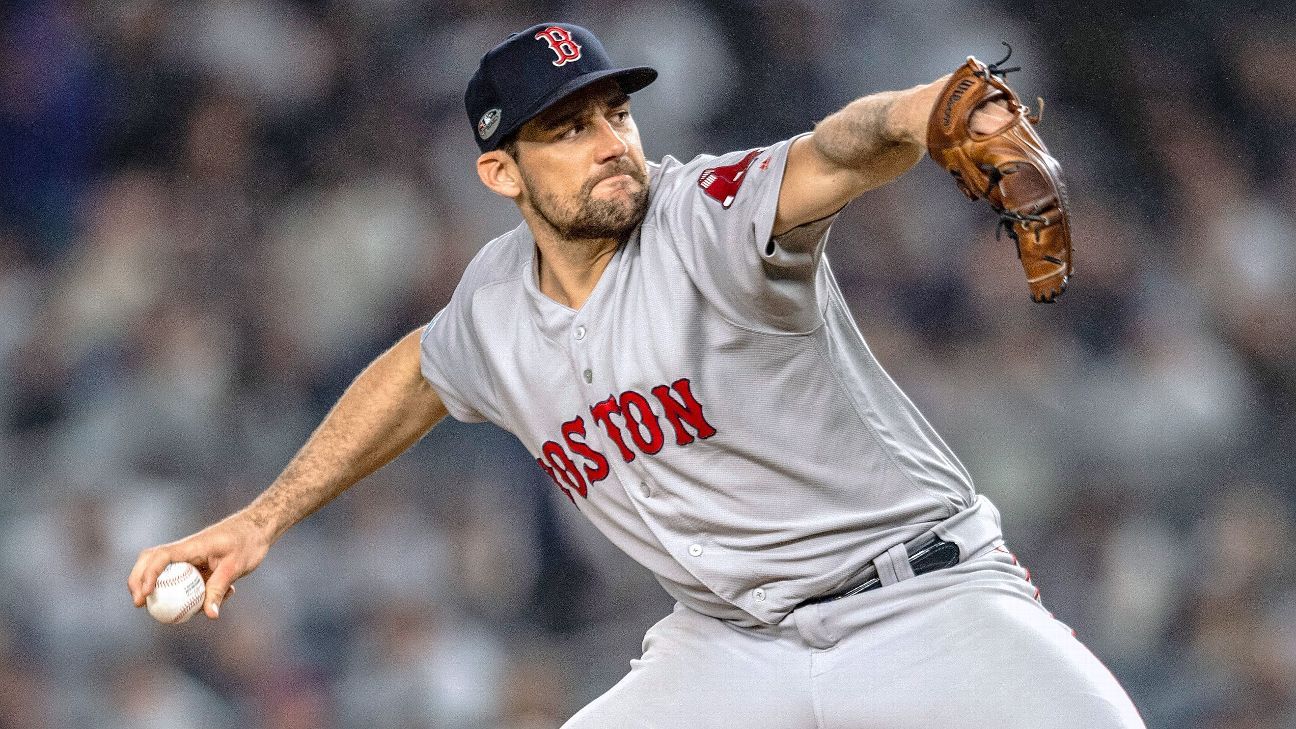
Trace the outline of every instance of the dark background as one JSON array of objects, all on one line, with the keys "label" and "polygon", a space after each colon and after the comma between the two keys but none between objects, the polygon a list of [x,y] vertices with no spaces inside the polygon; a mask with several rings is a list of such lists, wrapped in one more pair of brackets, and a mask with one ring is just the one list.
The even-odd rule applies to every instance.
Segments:
[{"label": "dark background", "polygon": [[537,729],[554,726],[623,675],[644,631],[671,603],[643,570],[613,551],[556,492],[513,438],[491,427],[445,423],[407,455],[289,533],[225,609],[223,620],[162,627],[131,606],[124,581],[138,549],[182,536],[241,506],[267,485],[362,365],[441,308],[476,249],[517,222],[515,207],[481,187],[461,93],[481,54],[511,31],[558,18],[592,27],[621,63],[656,65],[663,78],[634,99],[648,157],[730,151],[787,138],[859,95],[931,81],[972,54],[991,62],[1012,42],[1015,88],[1048,101],[1041,132],[1068,174],[1078,274],[1057,306],[1032,305],[1010,242],[994,240],[991,213],[965,200],[931,161],[849,206],[836,227],[829,255],[870,345],[1003,510],[1009,544],[1031,568],[1046,605],[1115,671],[1152,727],[1296,727],[1296,595],[1293,591],[1293,391],[1296,387],[1296,250],[1293,245],[1296,26],[1278,3],[940,2],[598,3],[230,0],[87,2],[0,3],[0,727],[392,727]]}]

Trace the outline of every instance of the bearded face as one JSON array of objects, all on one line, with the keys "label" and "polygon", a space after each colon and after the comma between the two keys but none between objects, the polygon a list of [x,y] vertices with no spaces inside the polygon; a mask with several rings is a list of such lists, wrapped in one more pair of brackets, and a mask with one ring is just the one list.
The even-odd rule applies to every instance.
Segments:
[{"label": "bearded face", "polygon": [[628,156],[624,156],[590,176],[573,193],[547,186],[528,172],[526,166],[520,166],[531,204],[536,212],[562,237],[569,240],[590,239],[612,239],[625,240],[644,218],[648,207],[649,188],[646,171]]},{"label": "bearded face", "polygon": [[531,212],[533,223],[546,225],[561,238],[569,240],[625,240],[646,215],[649,193],[647,167],[636,126],[629,109],[630,99],[613,80],[604,80],[565,99],[520,128],[516,142],[505,148],[515,164],[521,180],[518,203]]}]

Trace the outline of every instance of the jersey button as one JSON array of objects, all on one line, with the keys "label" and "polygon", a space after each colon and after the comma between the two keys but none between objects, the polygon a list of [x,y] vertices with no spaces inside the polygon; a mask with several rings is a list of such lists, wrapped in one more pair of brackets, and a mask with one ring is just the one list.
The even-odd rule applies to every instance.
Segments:
[{"label": "jersey button", "polygon": [[575,328],[574,335],[577,340],[583,340],[586,334],[586,327],[583,325],[579,325]]},{"label": "jersey button", "polygon": [[756,601],[763,602],[766,598],[766,591],[760,588],[758,588],[753,591],[753,595]]},{"label": "jersey button", "polygon": [[584,380],[588,383],[592,383],[592,370],[587,368],[583,372],[583,376]]},{"label": "jersey button", "polygon": [[703,549],[702,545],[696,543],[689,546],[688,551],[691,556],[697,557],[703,555]]},{"label": "jersey button", "polygon": [[641,493],[644,498],[650,498],[652,495],[652,490],[650,485],[645,481],[641,481],[639,485]]}]

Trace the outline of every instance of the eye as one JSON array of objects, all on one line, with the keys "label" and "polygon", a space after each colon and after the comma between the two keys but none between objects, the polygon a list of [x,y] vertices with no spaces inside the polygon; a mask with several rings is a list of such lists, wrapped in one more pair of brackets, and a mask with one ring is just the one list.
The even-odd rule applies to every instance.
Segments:
[{"label": "eye", "polygon": [[628,109],[624,109],[613,112],[613,117],[614,121],[619,124],[624,124],[630,117],[630,113]]},{"label": "eye", "polygon": [[577,122],[579,123],[574,123],[559,135],[559,139],[570,139],[575,137],[582,133],[586,128],[584,124]]}]

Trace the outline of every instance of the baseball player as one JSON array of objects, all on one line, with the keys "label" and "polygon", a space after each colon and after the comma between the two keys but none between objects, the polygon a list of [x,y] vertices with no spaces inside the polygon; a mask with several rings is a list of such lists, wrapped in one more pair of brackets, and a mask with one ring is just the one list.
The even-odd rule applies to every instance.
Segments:
[{"label": "baseball player", "polygon": [[[486,245],[469,265],[447,307],[367,367],[276,481],[248,507],[187,538],[142,551],[127,584],[141,606],[165,563],[188,560],[208,573],[205,613],[215,619],[233,581],[254,569],[285,530],[406,449],[444,417],[496,423],[517,435],[560,492],[614,542],[653,573],[678,606],[645,634],[642,654],[622,681],[567,722],[570,728],[648,727],[823,728],[1142,727],[1134,706],[1109,672],[1039,603],[1028,574],[1005,548],[995,507],[975,491],[969,473],[875,360],[850,315],[824,252],[831,223],[847,202],[905,172],[928,149],[969,149],[968,144],[932,144],[944,134],[984,141],[1006,128],[1031,135],[1024,111],[1000,79],[1008,69],[975,61],[933,84],[859,98],[806,134],[763,148],[654,164],[645,161],[628,96],[656,79],[654,69],[616,67],[589,30],[555,22],[526,29],[486,53],[465,94],[483,185],[516,202],[525,222]],[[1056,297],[1071,270],[1060,186],[1022,202],[1013,185],[1060,183],[1057,170],[999,139],[1001,164],[976,161],[956,176],[969,195],[989,198],[1018,244],[1036,300]]]}]

